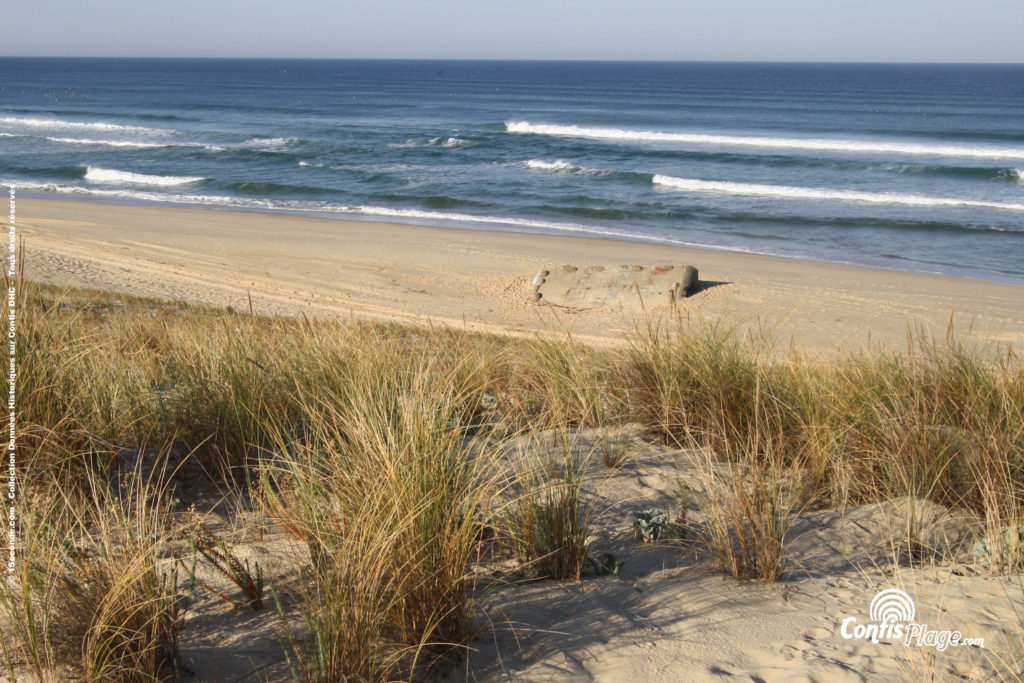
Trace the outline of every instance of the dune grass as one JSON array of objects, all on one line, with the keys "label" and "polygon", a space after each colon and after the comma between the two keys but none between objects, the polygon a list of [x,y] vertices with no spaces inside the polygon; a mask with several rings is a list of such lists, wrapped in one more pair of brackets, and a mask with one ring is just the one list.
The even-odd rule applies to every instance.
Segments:
[{"label": "dune grass", "polygon": [[594,492],[585,487],[587,472],[596,455],[594,449],[578,443],[570,429],[564,425],[544,434],[542,438],[529,438],[525,453],[518,453],[514,466],[511,481],[503,490],[506,503],[501,507],[502,529],[528,577],[580,580],[588,559],[588,542],[591,520],[596,511],[597,499]]},{"label": "dune grass", "polygon": [[5,621],[3,655],[12,680],[17,669],[43,681],[69,679],[143,681],[173,679],[178,663],[177,639],[181,623],[182,597],[178,589],[176,568],[158,550],[168,541],[166,479],[160,456],[152,470],[136,465],[116,487],[96,467],[85,465],[72,487],[61,470],[52,466],[53,461],[74,456],[52,451],[60,447],[50,440],[26,455],[28,464],[22,474],[21,557],[13,582],[0,592],[0,620]]},{"label": "dune grass", "polygon": [[[22,563],[14,587],[2,593],[6,665],[44,678],[69,668],[85,676],[118,670],[126,680],[160,680],[174,665],[179,591],[167,563],[171,500],[169,471],[125,493],[110,483],[122,452],[188,453],[309,549],[309,570],[296,592],[305,629],[285,628],[283,638],[296,678],[307,680],[411,679],[442,668],[466,651],[471,604],[468,571],[487,533],[497,532],[538,575],[580,579],[586,565],[591,507],[580,476],[595,459],[613,468],[623,464],[608,446],[583,456],[572,445],[573,430],[640,423],[650,438],[707,454],[702,540],[715,564],[736,577],[778,579],[785,571],[784,540],[795,511],[913,497],[977,514],[992,550],[991,572],[1019,571],[1013,559],[1023,551],[1005,530],[1024,524],[1024,363],[1012,352],[913,333],[904,351],[863,353],[825,361],[776,352],[764,339],[745,337],[723,326],[670,322],[641,331],[622,349],[592,349],[567,338],[517,339],[392,324],[260,317],[81,290],[62,291],[28,283],[20,290],[18,408]],[[563,459],[503,472],[503,441],[563,435]]]},{"label": "dune grass", "polygon": [[462,646],[468,636],[466,569],[474,552],[489,494],[487,452],[463,447],[481,391],[482,367],[468,367],[445,349],[425,348],[413,355],[392,340],[384,329],[345,339],[348,357],[332,359],[316,395],[300,389],[296,397],[304,419],[301,433],[284,421],[273,427],[272,446],[258,458],[262,498],[270,515],[304,539],[314,563],[305,601],[314,646],[293,648],[297,671],[306,680],[388,680],[409,677],[423,668],[431,669]]}]

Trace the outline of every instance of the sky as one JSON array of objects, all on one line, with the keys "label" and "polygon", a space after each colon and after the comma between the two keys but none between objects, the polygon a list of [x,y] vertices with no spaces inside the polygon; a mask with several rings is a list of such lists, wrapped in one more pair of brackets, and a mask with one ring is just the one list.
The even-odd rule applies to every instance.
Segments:
[{"label": "sky", "polygon": [[8,56],[84,56],[531,59],[761,61],[1024,62],[1024,0],[568,0],[292,0],[285,2],[226,0],[177,0],[173,3],[144,0],[12,0],[0,8],[0,54]]}]

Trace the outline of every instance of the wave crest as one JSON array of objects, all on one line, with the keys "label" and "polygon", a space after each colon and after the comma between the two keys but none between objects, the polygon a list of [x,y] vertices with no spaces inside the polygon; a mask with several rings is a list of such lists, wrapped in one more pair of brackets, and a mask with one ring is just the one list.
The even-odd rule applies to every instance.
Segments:
[{"label": "wave crest", "polygon": [[299,138],[291,137],[252,137],[234,146],[241,149],[253,149],[258,150],[265,149],[273,151],[291,145],[304,143],[305,141]]},{"label": "wave crest", "polygon": [[546,170],[559,172],[563,172],[581,170],[581,167],[575,165],[569,162],[561,160],[557,160],[552,162],[536,159],[525,162],[528,168],[539,170]]},{"label": "wave crest", "polygon": [[101,131],[114,131],[152,134],[169,132],[164,130],[145,127],[105,122],[81,122],[58,119],[51,119],[28,117],[0,117],[0,124],[16,126],[26,128],[38,128]]},{"label": "wave crest", "polygon": [[510,121],[505,124],[507,132],[513,133],[586,138],[630,142],[659,142],[687,144],[754,147],[766,149],[781,149],[853,153],[877,153],[932,156],[971,157],[994,159],[1024,159],[1024,148],[934,144],[873,140],[836,139],[818,138],[794,138],[644,131],[571,125],[537,124],[520,121]]},{"label": "wave crest", "polygon": [[472,144],[471,141],[457,136],[453,136],[449,137],[436,137],[431,139],[428,144],[432,146],[451,147],[463,147]]},{"label": "wave crest", "polygon": [[713,193],[793,199],[862,202],[878,204],[893,204],[915,206],[942,206],[987,208],[1012,211],[1024,211],[1024,204],[993,202],[950,197],[940,197],[895,193],[882,193],[823,188],[769,185],[723,181],[710,181],[661,175],[654,175],[653,183],[678,190],[697,193]]},{"label": "wave crest", "polygon": [[84,176],[85,180],[98,183],[109,184],[138,184],[156,186],[172,186],[188,184],[206,180],[206,178],[193,176],[164,176],[144,174],[89,166]]},{"label": "wave crest", "polygon": [[48,141],[65,144],[90,145],[135,148],[157,148],[171,146],[163,143],[148,143],[132,141],[100,140],[94,139],[72,138],[46,137]]}]

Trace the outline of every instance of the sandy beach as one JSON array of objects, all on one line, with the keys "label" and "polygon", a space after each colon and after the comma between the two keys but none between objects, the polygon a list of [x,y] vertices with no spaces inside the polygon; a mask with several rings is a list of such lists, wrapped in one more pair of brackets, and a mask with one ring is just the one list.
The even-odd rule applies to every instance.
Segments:
[{"label": "sandy beach", "polygon": [[903,348],[908,330],[919,326],[941,337],[951,325],[978,342],[1020,345],[1024,338],[1024,287],[938,275],[897,272],[732,252],[683,249],[661,245],[586,238],[425,227],[272,214],[151,206],[126,206],[69,201],[18,198],[18,226],[26,248],[25,276],[52,284],[93,287],[167,299],[247,310],[251,302],[256,312],[327,317],[356,317],[463,326],[480,331],[567,331],[584,340],[599,344],[618,343],[643,319],[664,319],[673,313],[667,301],[583,309],[547,305],[533,300],[530,283],[537,271],[562,265],[691,264],[700,270],[701,290],[675,307],[675,312],[692,319],[716,320],[770,333],[781,348],[796,347],[816,354],[856,349],[867,345]]}]

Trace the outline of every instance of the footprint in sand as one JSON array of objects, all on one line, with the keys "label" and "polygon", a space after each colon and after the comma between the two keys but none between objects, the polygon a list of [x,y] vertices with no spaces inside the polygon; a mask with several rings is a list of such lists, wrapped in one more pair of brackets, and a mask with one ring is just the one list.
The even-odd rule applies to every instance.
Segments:
[{"label": "footprint in sand", "polygon": [[796,650],[800,651],[804,651],[811,648],[812,644],[806,640],[793,640],[795,641],[790,641],[784,644],[784,646]]},{"label": "footprint in sand", "polygon": [[831,637],[833,634],[833,630],[824,628],[815,628],[808,630],[805,634],[806,637],[812,640],[825,639]]},{"label": "footprint in sand", "polygon": [[839,589],[829,594],[838,601],[845,603],[853,601],[859,598],[863,594],[846,589]]}]

